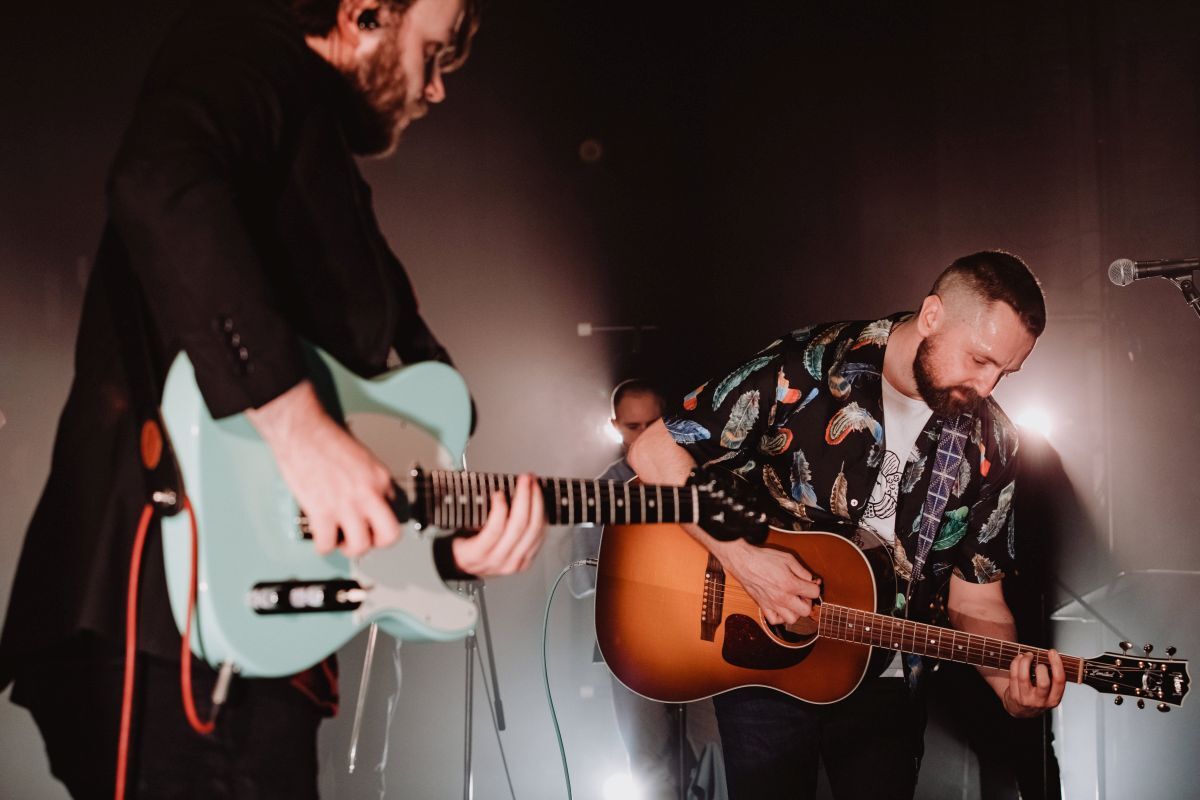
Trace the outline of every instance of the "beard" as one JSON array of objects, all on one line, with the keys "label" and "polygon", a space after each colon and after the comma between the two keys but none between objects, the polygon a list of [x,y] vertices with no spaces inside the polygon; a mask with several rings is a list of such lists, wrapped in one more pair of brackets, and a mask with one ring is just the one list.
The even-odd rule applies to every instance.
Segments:
[{"label": "beard", "polygon": [[385,37],[367,61],[355,69],[342,73],[350,85],[349,112],[346,130],[349,146],[357,156],[386,156],[395,149],[404,130],[411,121],[425,115],[426,109],[424,101],[410,102],[407,82],[401,68],[403,51],[396,37]]},{"label": "beard", "polygon": [[936,416],[947,418],[954,417],[969,411],[975,411],[983,401],[976,391],[964,385],[941,385],[935,376],[933,365],[936,355],[935,336],[921,340],[912,367],[919,394]]}]

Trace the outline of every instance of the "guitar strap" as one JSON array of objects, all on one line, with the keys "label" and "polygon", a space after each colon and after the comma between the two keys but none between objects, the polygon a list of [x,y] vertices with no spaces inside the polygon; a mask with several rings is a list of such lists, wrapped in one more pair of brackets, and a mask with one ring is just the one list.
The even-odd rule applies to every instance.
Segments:
[{"label": "guitar strap", "polygon": [[941,519],[949,497],[957,481],[963,452],[974,420],[972,413],[965,413],[943,422],[938,442],[930,484],[922,509],[917,550],[912,561],[912,572],[904,599],[904,608],[906,617],[914,587],[919,579],[941,523]]}]

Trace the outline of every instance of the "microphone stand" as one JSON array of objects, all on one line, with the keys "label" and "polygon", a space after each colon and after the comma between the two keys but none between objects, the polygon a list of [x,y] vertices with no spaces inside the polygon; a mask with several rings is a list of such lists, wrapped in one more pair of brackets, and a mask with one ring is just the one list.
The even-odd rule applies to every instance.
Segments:
[{"label": "microphone stand", "polygon": [[1193,278],[1194,275],[1184,278],[1169,278],[1169,280],[1179,288],[1183,295],[1186,303],[1200,316],[1200,292],[1198,292]]},{"label": "microphone stand", "polygon": [[474,666],[477,644],[476,631],[482,630],[484,636],[485,652],[494,694],[495,722],[497,731],[505,730],[505,722],[488,619],[483,581],[463,581],[463,588],[467,596],[476,602],[480,612],[478,628],[465,638],[465,699],[463,800],[471,800],[473,792],[472,773],[473,718]]}]

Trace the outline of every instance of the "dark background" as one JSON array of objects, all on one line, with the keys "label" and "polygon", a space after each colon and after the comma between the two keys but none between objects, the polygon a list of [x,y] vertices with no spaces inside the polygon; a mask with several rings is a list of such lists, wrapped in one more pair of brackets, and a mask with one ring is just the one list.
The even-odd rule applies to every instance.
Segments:
[{"label": "dark background", "polygon": [[[474,467],[592,475],[617,454],[602,436],[612,382],[636,373],[659,381],[674,399],[795,326],[826,319],[874,317],[917,304],[938,271],[959,255],[998,246],[1023,256],[1045,283],[1049,328],[1025,370],[997,392],[1011,414],[1041,407],[1054,419],[1050,442],[1061,457],[1066,479],[1042,487],[1083,513],[1062,532],[1061,584],[1093,597],[1132,636],[1195,651],[1194,571],[1200,568],[1194,489],[1200,430],[1200,323],[1165,280],[1114,288],[1105,277],[1110,260],[1196,256],[1200,200],[1200,13],[1188,3],[1067,2],[1050,4],[556,2],[490,2],[474,54],[463,73],[448,77],[449,101],[415,126],[393,160],[366,164],[384,229],[412,275],[425,310],[471,383],[484,415],[472,453]],[[118,4],[24,4],[8,14],[0,66],[0,403],[0,598],[6,598],[23,532],[47,469],[53,426],[71,375],[70,353],[83,285],[103,220],[103,179],[155,44],[182,2],[133,0]],[[1057,721],[1069,754],[1068,788],[1114,796],[1182,796],[1198,730],[1194,711],[1152,719],[1075,689]],[[559,796],[548,723],[537,690],[540,603],[565,559],[565,532],[554,532],[538,569],[492,589],[503,684],[523,713],[509,746],[518,796]],[[418,742],[394,732],[392,785],[415,787],[413,797],[456,792],[459,677],[444,677],[458,650],[410,647],[400,713],[446,718]],[[602,672],[590,664],[590,605],[560,606],[553,669],[561,676],[567,743],[584,797],[619,761]],[[23,745],[6,755],[0,795],[31,797],[51,790],[25,713],[2,703],[0,725]],[[1063,622],[1060,635],[1091,655],[1116,637],[1095,622]],[[505,796],[499,766],[482,753],[479,796]],[[655,326],[654,331],[576,336],[577,323]],[[941,774],[926,763],[924,786]]]}]

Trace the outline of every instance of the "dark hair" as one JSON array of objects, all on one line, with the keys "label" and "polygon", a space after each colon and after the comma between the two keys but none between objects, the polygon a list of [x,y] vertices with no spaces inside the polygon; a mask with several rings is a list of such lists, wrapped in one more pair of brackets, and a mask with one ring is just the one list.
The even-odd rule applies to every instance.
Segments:
[{"label": "dark hair", "polygon": [[615,420],[617,406],[626,396],[631,395],[649,394],[655,398],[659,404],[661,410],[665,410],[665,400],[663,394],[651,383],[642,379],[634,378],[622,381],[614,389],[611,395],[611,416]]},{"label": "dark hair", "polygon": [[937,279],[929,294],[938,295],[952,283],[960,283],[969,291],[989,302],[1002,301],[1014,310],[1028,331],[1036,338],[1044,332],[1046,321],[1045,299],[1040,283],[1023,261],[1014,254],[998,250],[978,252],[955,260]]},{"label": "dark hair", "polygon": [[[335,27],[342,0],[286,0],[293,19],[305,36],[325,36]],[[454,40],[448,44],[449,57],[442,65],[442,72],[451,72],[461,67],[467,60],[473,38],[479,27],[481,0],[464,0],[464,11],[463,20],[454,34]],[[381,0],[381,4],[400,14],[405,13],[416,0]]]}]

